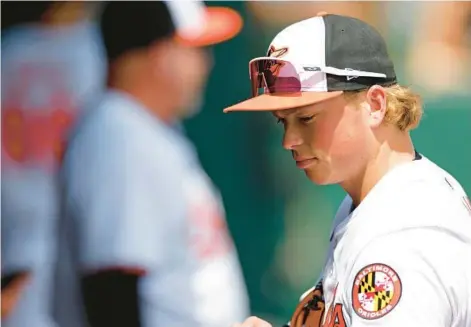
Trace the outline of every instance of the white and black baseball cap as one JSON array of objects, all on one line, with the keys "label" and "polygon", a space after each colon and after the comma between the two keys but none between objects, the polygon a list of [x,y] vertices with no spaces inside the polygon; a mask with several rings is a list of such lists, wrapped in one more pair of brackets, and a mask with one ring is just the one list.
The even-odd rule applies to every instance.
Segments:
[{"label": "white and black baseball cap", "polygon": [[228,7],[206,6],[202,0],[193,0],[177,1],[173,0],[155,1],[136,1],[108,1],[103,10],[100,21],[101,32],[109,60],[114,60],[127,51],[149,46],[162,39],[171,38],[188,46],[202,47],[222,42],[236,36],[243,26],[242,16],[236,11]]},{"label": "white and black baseball cap", "polygon": [[384,40],[377,30],[363,21],[350,17],[323,13],[311,18],[297,22],[287,27],[277,34],[270,45],[266,56],[253,59],[249,63],[249,73],[251,84],[252,94],[250,99],[224,109],[224,112],[237,111],[269,111],[289,109],[314,104],[338,96],[346,91],[356,91],[366,89],[373,85],[389,86],[397,83],[395,71]]}]

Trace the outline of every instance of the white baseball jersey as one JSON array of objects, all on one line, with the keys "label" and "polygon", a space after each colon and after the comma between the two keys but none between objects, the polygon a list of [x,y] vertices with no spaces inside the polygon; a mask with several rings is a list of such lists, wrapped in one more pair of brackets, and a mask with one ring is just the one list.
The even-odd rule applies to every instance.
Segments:
[{"label": "white baseball jersey", "polygon": [[70,142],[63,169],[65,219],[61,259],[72,258],[68,265],[62,263],[58,285],[63,294],[58,294],[58,318],[62,326],[83,326],[77,304],[77,274],[113,267],[143,268],[148,273],[140,279],[139,292],[141,316],[144,326],[193,326],[216,327],[227,326],[246,317],[248,313],[247,295],[235,248],[226,227],[224,210],[219,194],[201,167],[195,151],[180,129],[162,122],[128,95],[117,91],[110,91],[79,125]]},{"label": "white baseball jersey", "polygon": [[326,306],[324,326],[331,327],[387,327],[410,326],[445,327],[471,327],[471,205],[461,186],[453,177],[423,156],[418,160],[396,167],[382,178],[357,208],[352,211],[352,199],[347,196],[341,205],[335,218],[330,247],[323,275],[323,287]]},{"label": "white baseball jersey", "polygon": [[69,26],[49,27],[34,24],[17,26],[2,32],[1,56],[2,132],[2,177],[1,183],[2,219],[1,238],[2,275],[25,270],[31,272],[31,277],[11,315],[2,321],[2,326],[25,327],[49,327],[55,325],[49,313],[55,255],[56,231],[59,213],[59,204],[57,184],[57,170],[68,130],[85,104],[104,90],[106,75],[106,64],[99,31],[95,23],[84,21]]}]

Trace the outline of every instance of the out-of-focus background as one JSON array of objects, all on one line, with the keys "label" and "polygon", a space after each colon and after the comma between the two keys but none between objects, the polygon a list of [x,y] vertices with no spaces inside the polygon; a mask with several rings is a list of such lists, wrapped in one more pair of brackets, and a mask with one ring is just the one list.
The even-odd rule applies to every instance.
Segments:
[{"label": "out-of-focus background", "polygon": [[[212,49],[215,63],[206,92],[204,107],[200,114],[185,123],[189,136],[195,143],[203,165],[223,196],[229,227],[237,247],[249,293],[252,314],[261,316],[276,325],[284,323],[290,315],[301,293],[312,285],[318,278],[327,248],[330,225],[337,206],[345,195],[338,186],[318,187],[310,183],[292,162],[290,154],[281,148],[281,129],[269,114],[240,113],[227,115],[221,112],[224,107],[248,98],[250,90],[248,80],[248,60],[265,54],[271,40],[277,32],[292,22],[315,15],[319,11],[349,15],[363,19],[377,27],[386,39],[401,83],[410,86],[424,96],[425,115],[419,129],[412,133],[418,150],[455,176],[471,195],[471,2],[355,2],[237,1],[210,1],[207,6],[227,5],[240,12],[245,21],[243,30],[237,37]],[[90,5],[91,17],[98,16],[100,4]],[[3,109],[4,103],[2,97],[2,131],[7,127]],[[9,27],[2,13],[2,33]],[[6,146],[2,133],[2,149]],[[4,66],[2,56],[2,71],[9,68]]]}]

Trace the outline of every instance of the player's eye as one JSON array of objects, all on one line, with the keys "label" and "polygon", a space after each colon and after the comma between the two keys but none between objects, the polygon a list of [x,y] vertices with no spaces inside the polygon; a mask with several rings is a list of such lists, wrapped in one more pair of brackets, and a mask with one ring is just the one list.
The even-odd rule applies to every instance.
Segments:
[{"label": "player's eye", "polygon": [[312,121],[315,117],[315,115],[311,115],[311,116],[304,117],[300,117],[299,120],[304,123],[307,123]]}]

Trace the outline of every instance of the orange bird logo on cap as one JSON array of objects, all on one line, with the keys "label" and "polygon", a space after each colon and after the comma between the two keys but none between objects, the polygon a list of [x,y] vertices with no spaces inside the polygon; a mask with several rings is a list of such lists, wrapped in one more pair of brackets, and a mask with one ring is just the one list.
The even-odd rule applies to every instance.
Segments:
[{"label": "orange bird logo on cap", "polygon": [[[267,53],[267,56],[270,57],[279,58],[283,56],[288,52],[288,48],[287,47],[283,47],[278,49],[273,45],[271,45]],[[277,76],[280,70],[284,65],[285,64],[280,62],[275,64],[270,63],[268,67],[266,67],[266,70],[270,70],[272,74],[272,76]]]},{"label": "orange bird logo on cap", "polygon": [[276,49],[274,45],[271,45],[266,56],[271,57],[279,58],[283,56],[288,52],[288,48],[287,47],[283,47],[278,49]]}]

